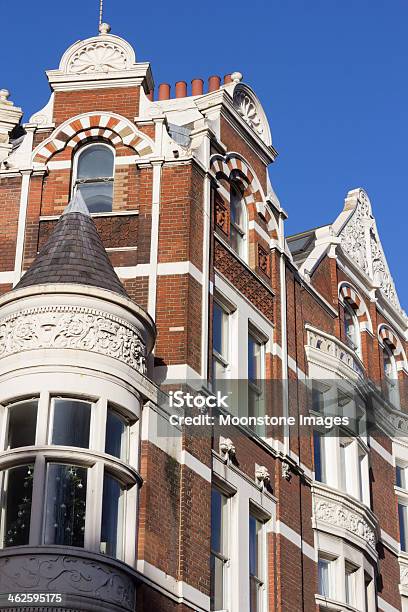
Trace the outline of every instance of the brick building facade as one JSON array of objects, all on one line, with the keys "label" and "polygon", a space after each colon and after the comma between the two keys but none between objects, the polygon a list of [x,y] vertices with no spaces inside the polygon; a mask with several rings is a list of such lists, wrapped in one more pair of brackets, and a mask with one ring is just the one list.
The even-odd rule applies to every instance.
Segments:
[{"label": "brick building facade", "polygon": [[[328,225],[285,238],[285,213],[269,181],[268,168],[276,158],[267,119],[257,96],[236,71],[222,80],[211,76],[206,89],[201,79],[176,84],[173,98],[166,83],[155,93],[150,64],[137,62],[132,47],[102,24],[99,36],[77,42],[64,53],[58,69],[47,71],[52,96],[44,108],[20,125],[22,112],[0,91],[0,199],[3,211],[0,232],[0,443],[1,504],[0,595],[3,609],[20,609],[7,593],[62,593],[62,602],[48,601],[43,610],[170,612],[221,610],[231,612],[408,611],[408,406],[407,317],[401,308],[381,244],[369,198],[363,189],[350,190],[336,219]],[[210,397],[217,389],[229,392],[229,412],[241,420],[221,426],[218,419],[192,429],[172,420],[167,392],[181,385]],[[341,419],[330,428],[320,424],[327,415]]]}]

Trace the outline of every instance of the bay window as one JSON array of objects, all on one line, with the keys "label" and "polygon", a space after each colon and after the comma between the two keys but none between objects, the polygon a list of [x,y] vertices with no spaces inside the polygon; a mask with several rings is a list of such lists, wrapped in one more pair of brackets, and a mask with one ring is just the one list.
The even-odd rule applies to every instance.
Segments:
[{"label": "bay window", "polygon": [[[137,431],[137,420],[131,411],[101,400],[66,397],[50,397],[43,393],[40,399],[30,399],[1,406],[0,435],[0,448],[5,449],[0,458],[0,546],[5,547],[21,545],[48,545],[82,547],[125,560],[134,555],[131,544],[124,541],[124,526],[126,518],[132,517],[128,530],[130,540],[136,541],[136,525],[135,506],[140,478],[136,470],[137,449],[130,449],[130,434]],[[31,508],[34,498],[37,506]]]}]

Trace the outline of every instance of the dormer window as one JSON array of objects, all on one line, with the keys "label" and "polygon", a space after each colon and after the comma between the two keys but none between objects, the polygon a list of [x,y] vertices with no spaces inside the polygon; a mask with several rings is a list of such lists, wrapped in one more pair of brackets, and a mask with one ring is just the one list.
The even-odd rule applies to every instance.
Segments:
[{"label": "dormer window", "polygon": [[360,348],[360,338],[359,323],[357,314],[351,303],[347,299],[344,302],[344,329],[345,333],[346,341],[349,347],[354,351],[359,352]]},{"label": "dormer window", "polygon": [[245,223],[244,196],[239,184],[236,182],[230,182],[230,242],[233,249],[241,258],[245,259],[245,244],[246,240]]},{"label": "dormer window", "polygon": [[114,168],[114,153],[111,147],[102,143],[86,145],[80,149],[75,159],[73,188],[74,192],[78,189],[81,193],[90,212],[112,212],[113,196]]}]

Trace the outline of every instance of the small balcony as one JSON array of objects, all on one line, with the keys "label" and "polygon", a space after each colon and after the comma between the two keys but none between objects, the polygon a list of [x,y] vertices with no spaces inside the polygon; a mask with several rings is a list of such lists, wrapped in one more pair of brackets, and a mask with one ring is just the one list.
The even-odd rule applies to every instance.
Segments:
[{"label": "small balcony", "polygon": [[309,325],[306,325],[307,337],[307,342],[306,349],[309,361],[316,361],[335,372],[343,371],[352,378],[365,378],[365,372],[364,365],[354,350],[333,336]]},{"label": "small balcony", "polygon": [[[24,612],[45,609],[50,612],[74,611],[81,612],[136,612],[136,590],[137,574],[131,567],[110,557],[75,548],[52,546],[33,547],[29,546],[7,548],[0,550],[0,610]],[[20,594],[17,602],[9,595]]]}]

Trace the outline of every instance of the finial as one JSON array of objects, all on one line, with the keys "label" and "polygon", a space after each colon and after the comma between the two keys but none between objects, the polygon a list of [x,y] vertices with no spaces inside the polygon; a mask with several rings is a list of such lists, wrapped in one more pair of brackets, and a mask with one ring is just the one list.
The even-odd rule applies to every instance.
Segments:
[{"label": "finial", "polygon": [[238,72],[234,72],[231,74],[231,78],[234,83],[238,83],[242,81],[243,77],[242,73]]},{"label": "finial", "polygon": [[78,188],[72,198],[63,212],[63,216],[70,213],[81,213],[86,216],[90,216],[89,210],[80,191]]},{"label": "finial", "polygon": [[99,26],[99,31],[101,35],[103,35],[108,34],[111,30],[111,26],[107,23],[101,23]]},{"label": "finial", "polygon": [[3,100],[7,100],[10,94],[8,90],[6,89],[0,89],[0,99]]}]

